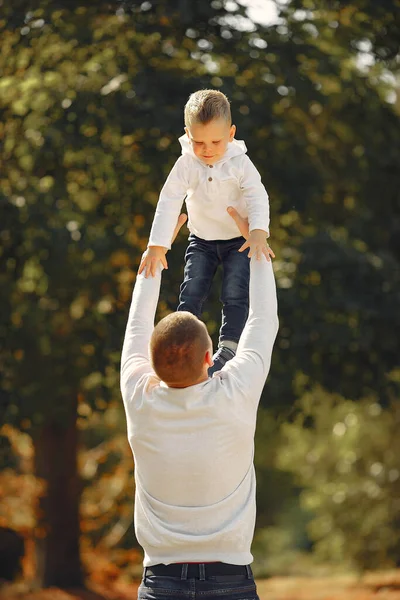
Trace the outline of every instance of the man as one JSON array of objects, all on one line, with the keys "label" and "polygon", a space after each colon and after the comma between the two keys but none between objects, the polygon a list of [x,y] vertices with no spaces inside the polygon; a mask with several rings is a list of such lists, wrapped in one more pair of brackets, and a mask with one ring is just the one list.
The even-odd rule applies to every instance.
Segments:
[{"label": "man", "polygon": [[[136,488],[135,509],[135,527],[137,538],[144,550],[144,576],[139,591],[139,599],[198,598],[233,600],[258,600],[250,563],[253,557],[250,552],[255,520],[254,436],[258,402],[269,370],[272,350],[278,327],[276,291],[271,261],[260,253],[250,260],[250,311],[235,357],[210,379],[208,373],[213,354],[212,344],[204,323],[188,312],[171,313],[153,327],[161,280],[161,269],[151,278],[147,270],[137,277],[130,310],[122,354],[121,387],[127,418],[128,437],[134,455]],[[244,238],[248,236],[248,224],[234,209],[228,208]],[[184,221],[180,216],[176,233]]]}]

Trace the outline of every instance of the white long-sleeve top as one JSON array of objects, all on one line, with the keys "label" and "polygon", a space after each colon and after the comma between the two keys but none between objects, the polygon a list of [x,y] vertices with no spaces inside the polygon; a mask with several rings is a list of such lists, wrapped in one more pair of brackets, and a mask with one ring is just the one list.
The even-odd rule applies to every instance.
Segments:
[{"label": "white long-sleeve top", "polygon": [[170,248],[172,236],[182,205],[185,199],[188,213],[188,227],[190,232],[205,240],[226,240],[239,236],[235,223],[226,210],[228,206],[233,206],[244,217],[248,217],[250,230],[259,229],[269,232],[269,202],[267,193],[257,169],[247,155],[246,143],[234,139],[228,146],[222,158],[213,165],[207,165],[196,156],[187,136],[183,135],[179,139],[182,149],[182,154],[175,163],[161,191],[151,231],[148,245]]},{"label": "white long-sleeve top", "polygon": [[153,329],[156,306],[158,301],[161,275],[146,279],[141,274],[136,281],[123,346],[121,366],[121,389],[126,413],[128,437],[134,455],[136,490],[134,519],[136,536],[144,551],[144,567],[160,563],[220,561],[240,565],[249,564],[253,558],[250,551],[256,515],[255,490],[256,486],[253,462],[256,416],[259,399],[269,370],[272,350],[278,327],[276,288],[271,263],[265,260],[257,261],[253,258],[250,264],[250,312],[235,356],[222,370],[206,381],[183,389],[169,388],[154,374],[149,359],[149,342]]}]

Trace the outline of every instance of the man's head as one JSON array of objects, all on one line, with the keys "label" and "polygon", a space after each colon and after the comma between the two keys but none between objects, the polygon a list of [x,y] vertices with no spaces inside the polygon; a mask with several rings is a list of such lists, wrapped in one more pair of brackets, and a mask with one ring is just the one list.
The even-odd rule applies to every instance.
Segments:
[{"label": "man's head", "polygon": [[212,365],[212,343],[205,325],[196,317],[187,311],[179,311],[171,314],[161,320],[154,329],[150,342],[150,355],[152,364],[157,376],[170,387],[186,387],[200,382],[206,379],[208,367]]},{"label": "man's head", "polygon": [[231,120],[231,114],[229,102],[226,96],[221,92],[217,90],[200,90],[192,94],[185,106],[185,130],[188,136],[194,152],[197,157],[207,164],[212,164],[218,161],[224,154],[227,148],[228,143],[232,141],[234,137],[236,129]]}]

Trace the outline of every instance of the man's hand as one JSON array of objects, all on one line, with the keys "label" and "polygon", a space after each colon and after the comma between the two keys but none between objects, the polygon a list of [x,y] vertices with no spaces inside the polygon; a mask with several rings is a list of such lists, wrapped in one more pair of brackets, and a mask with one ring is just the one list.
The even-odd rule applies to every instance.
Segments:
[{"label": "man's hand", "polygon": [[188,218],[186,214],[183,213],[179,215],[172,237],[171,244],[174,242],[182,226],[186,223],[187,219]]},{"label": "man's hand", "polygon": [[241,252],[249,248],[250,248],[248,255],[250,257],[256,254],[257,260],[261,259],[262,253],[269,262],[271,257],[275,258],[275,254],[268,244],[265,231],[256,229],[251,232],[249,230],[248,220],[240,216],[238,212],[232,207],[228,207],[227,211],[234,220],[241,234],[247,241],[243,244],[239,250]]},{"label": "man's hand", "polygon": [[237,210],[230,206],[227,209],[228,214],[233,218],[238,228],[241,235],[247,240],[249,236],[249,228],[248,219],[246,218],[241,217],[241,216],[237,211]]},{"label": "man's hand", "polygon": [[[154,277],[160,262],[165,269],[168,269],[168,264],[166,258],[167,248],[160,246],[149,246],[143,255],[139,267],[138,274],[141,274],[144,270],[146,279],[150,274]],[[181,214],[178,218],[178,220],[174,230],[171,243],[173,243],[177,236],[181,228],[187,219],[187,215]]]}]

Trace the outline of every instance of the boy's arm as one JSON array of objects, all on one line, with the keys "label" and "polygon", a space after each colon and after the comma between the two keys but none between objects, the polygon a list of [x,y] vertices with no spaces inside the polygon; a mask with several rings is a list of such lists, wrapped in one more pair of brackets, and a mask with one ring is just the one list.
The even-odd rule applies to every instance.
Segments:
[{"label": "boy's arm", "polygon": [[269,223],[270,219],[269,200],[267,191],[262,183],[260,174],[248,156],[244,154],[240,184],[241,190],[247,206],[249,226],[249,231],[256,230],[261,230],[265,231],[267,236],[269,235]]},{"label": "boy's arm", "polygon": [[[245,395],[251,399],[254,403],[258,403],[261,394],[269,371],[273,347],[278,329],[277,298],[275,281],[271,262],[267,261],[263,255],[259,261],[254,255],[250,262],[250,284],[249,288],[250,304],[249,316],[239,341],[236,356],[223,367],[222,372],[232,374]],[[247,225],[246,220],[241,218],[234,209],[227,209],[236,222],[243,236],[247,238]]]},{"label": "boy's arm", "polygon": [[268,195],[261,181],[261,177],[256,168],[248,157],[244,154],[243,159],[240,183],[241,190],[247,206],[250,233],[247,240],[239,250],[242,251],[249,249],[248,257],[255,255],[259,259],[264,255],[269,262],[271,258],[276,256],[266,240],[269,235],[269,202]]},{"label": "boy's arm", "polygon": [[169,175],[161,191],[149,238],[148,247],[153,246],[158,246],[167,249],[171,248],[173,232],[184,200],[189,186],[188,167],[186,156],[181,156],[176,162]]}]

